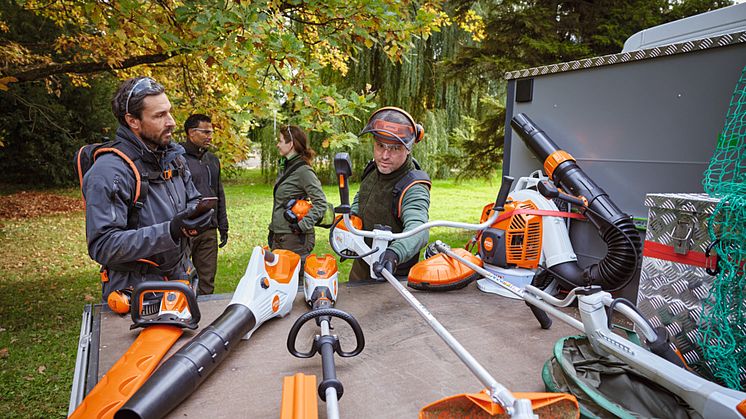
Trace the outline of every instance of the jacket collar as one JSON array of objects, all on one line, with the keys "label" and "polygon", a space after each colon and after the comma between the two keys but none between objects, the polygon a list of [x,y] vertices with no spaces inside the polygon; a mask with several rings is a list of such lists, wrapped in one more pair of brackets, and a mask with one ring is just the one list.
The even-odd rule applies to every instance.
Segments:
[{"label": "jacket collar", "polygon": [[184,148],[186,153],[193,156],[198,157],[196,158],[201,159],[204,154],[208,149],[199,147],[195,144],[187,139],[182,145]]}]

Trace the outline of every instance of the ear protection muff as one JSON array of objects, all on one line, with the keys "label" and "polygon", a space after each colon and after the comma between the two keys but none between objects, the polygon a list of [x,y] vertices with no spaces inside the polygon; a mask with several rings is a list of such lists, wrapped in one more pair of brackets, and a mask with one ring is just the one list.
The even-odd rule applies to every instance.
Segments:
[{"label": "ear protection muff", "polygon": [[397,107],[384,107],[375,111],[370,117],[368,121],[368,125],[374,119],[375,115],[382,111],[389,110],[393,110],[402,113],[408,120],[414,128],[414,140],[415,144],[420,142],[424,137],[424,128],[418,123],[416,123],[412,116],[409,113],[402,109]]},{"label": "ear protection muff", "polygon": [[132,290],[128,289],[122,289],[110,293],[107,299],[107,303],[110,309],[114,312],[120,314],[125,314],[130,312],[130,301]]}]

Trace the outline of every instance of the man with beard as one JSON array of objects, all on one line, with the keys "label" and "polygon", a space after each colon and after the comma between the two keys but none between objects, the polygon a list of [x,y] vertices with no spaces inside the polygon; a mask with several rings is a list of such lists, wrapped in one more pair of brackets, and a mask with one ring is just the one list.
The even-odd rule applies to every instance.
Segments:
[{"label": "man with beard", "polygon": [[[186,139],[183,145],[186,152],[185,156],[194,184],[203,197],[217,197],[217,210],[211,221],[211,227],[197,236],[190,239],[191,259],[197,271],[199,278],[198,291],[200,295],[213,293],[217,266],[218,247],[223,248],[228,242],[228,222],[224,190],[221,180],[221,166],[218,157],[208,150],[211,145],[214,130],[210,116],[202,114],[191,114],[184,124]],[[221,237],[218,244],[217,231]]]},{"label": "man with beard", "polygon": [[86,231],[89,255],[102,266],[102,298],[111,305],[121,297],[128,304],[128,293],[134,285],[145,280],[191,280],[194,270],[188,257],[188,237],[195,236],[209,227],[214,210],[196,209],[200,196],[192,181],[183,156],[184,148],[171,142],[175,123],[164,87],[150,77],[137,77],[125,81],[116,92],[112,101],[112,111],[120,123],[115,138],[106,148],[107,152],[98,154],[93,164],[83,177],[82,190],[86,205]]},{"label": "man with beard", "polygon": [[[391,227],[393,233],[409,231],[428,221],[431,182],[428,175],[420,169],[418,164],[411,155],[412,147],[424,138],[424,129],[404,110],[394,107],[384,107],[374,112],[359,137],[369,132],[374,138],[373,160],[369,162],[362,175],[359,192],[355,195],[351,211],[362,219],[364,230],[372,230],[377,224]],[[400,279],[406,279],[410,268],[418,261],[420,251],[428,242],[429,232],[425,230],[410,237],[392,241],[390,245],[373,265],[373,270],[381,280],[380,269],[386,269]],[[354,282],[371,278],[369,265],[361,259],[356,259],[351,270],[349,280]]]}]

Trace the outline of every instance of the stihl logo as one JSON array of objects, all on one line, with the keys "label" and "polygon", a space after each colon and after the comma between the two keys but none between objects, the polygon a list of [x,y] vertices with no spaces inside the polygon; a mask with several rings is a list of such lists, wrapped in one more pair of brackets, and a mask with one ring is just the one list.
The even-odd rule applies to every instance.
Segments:
[{"label": "stihl logo", "polygon": [[279,295],[275,295],[273,298],[272,303],[272,310],[273,312],[277,312],[279,310],[280,304],[280,300]]},{"label": "stihl logo", "polygon": [[493,242],[492,238],[489,237],[484,240],[484,246],[485,250],[489,252],[490,251],[493,249]]}]

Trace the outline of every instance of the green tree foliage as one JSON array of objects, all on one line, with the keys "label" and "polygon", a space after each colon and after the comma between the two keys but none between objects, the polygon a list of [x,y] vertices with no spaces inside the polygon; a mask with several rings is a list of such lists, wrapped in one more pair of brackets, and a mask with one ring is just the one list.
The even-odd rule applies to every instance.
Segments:
[{"label": "green tree foliage", "polygon": [[[76,149],[87,142],[100,141],[115,123],[109,106],[110,93],[117,82],[109,73],[91,77],[89,86],[85,88],[73,85],[68,78],[20,84],[0,93],[0,171],[4,174],[3,182],[38,186],[69,184],[74,181],[72,157]],[[6,48],[23,45],[35,48],[53,41],[61,33],[48,18],[34,14],[10,2],[2,2],[0,6],[4,23],[9,27],[3,35]],[[6,68],[10,63],[27,60],[31,49],[26,55],[14,58],[11,54],[0,57],[0,67]]]},{"label": "green tree foliage", "polygon": [[450,77],[470,81],[488,92],[490,98],[483,98],[481,111],[478,115],[472,132],[467,129],[454,132],[454,139],[459,146],[460,153],[443,157],[456,165],[460,176],[482,176],[490,171],[469,169],[493,162],[495,168],[501,159],[504,137],[504,73],[508,71],[620,52],[626,39],[640,30],[732,4],[730,1],[714,0],[613,0],[589,1],[529,0],[471,1],[460,1],[454,7],[473,7],[483,13],[487,38],[478,45],[462,45],[454,59],[448,61],[447,66]]},{"label": "green tree foliage", "polygon": [[[164,84],[174,105],[177,122],[196,111],[211,114],[218,131],[215,141],[225,161],[241,161],[249,151],[246,132],[278,117],[280,122],[292,121],[318,133],[331,145],[344,144],[353,138],[351,133],[336,129],[359,109],[371,109],[370,98],[365,92],[339,88],[321,79],[323,69],[345,76],[353,56],[364,48],[379,47],[389,60],[402,61],[415,38],[426,39],[435,30],[448,22],[440,1],[408,1],[326,0],[245,2],[202,0],[171,0],[152,2],[143,0],[82,2],[74,0],[6,0],[0,6],[0,88],[3,102],[22,94],[26,84],[43,84],[51,94],[67,85],[90,87],[91,75],[112,71],[119,79],[136,75],[151,75]],[[40,21],[47,30],[45,36],[34,39],[20,39],[13,35],[24,31],[22,27],[38,28]]]}]

